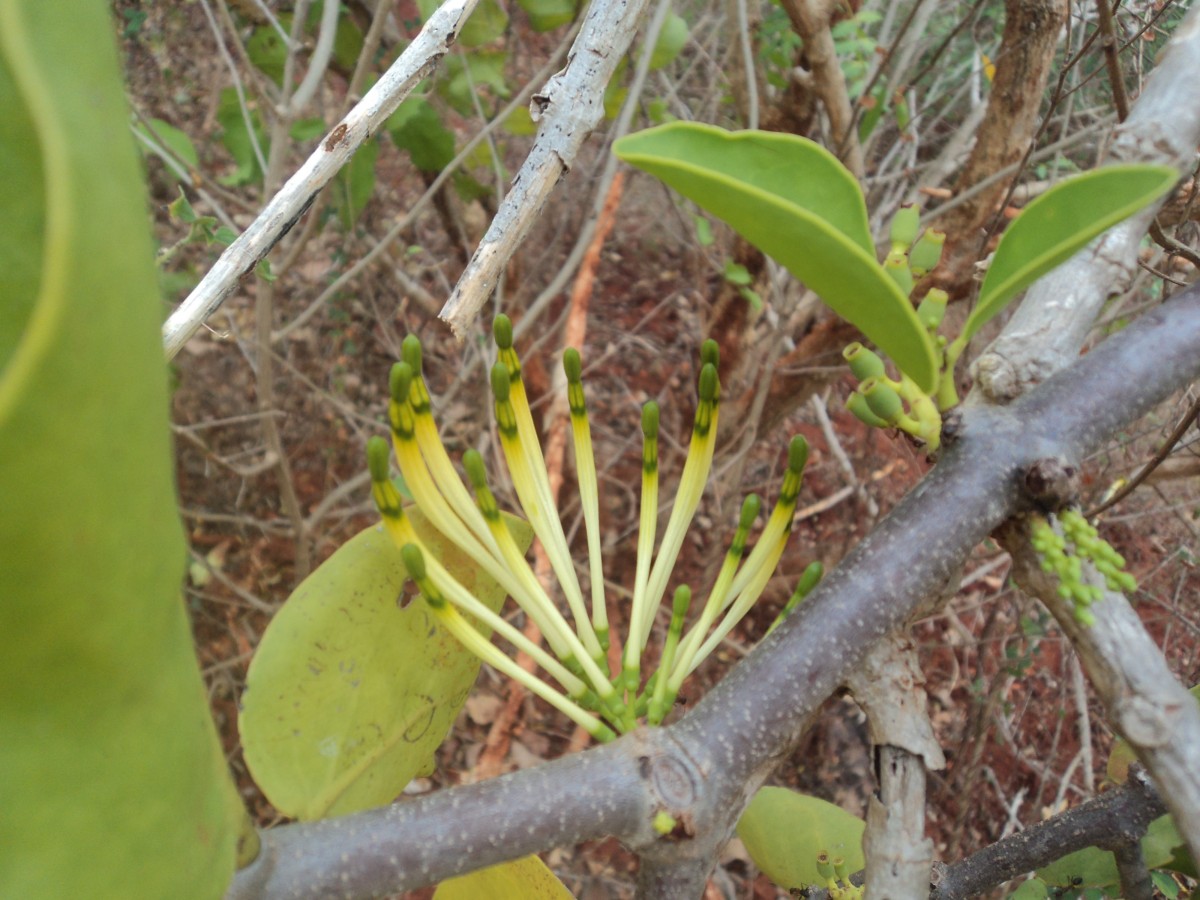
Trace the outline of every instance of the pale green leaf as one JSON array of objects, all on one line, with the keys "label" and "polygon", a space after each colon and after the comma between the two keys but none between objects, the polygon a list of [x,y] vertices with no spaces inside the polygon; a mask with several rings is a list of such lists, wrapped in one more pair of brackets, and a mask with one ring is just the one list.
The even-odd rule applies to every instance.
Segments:
[{"label": "pale green leaf", "polygon": [[707,125],[677,122],[621,138],[613,147],[620,158],[652,174],[727,223],[810,287],[838,314],[852,323],[894,360],[923,390],[932,391],[937,383],[938,365],[932,342],[916,316],[911,304],[876,261],[863,198],[856,181],[828,151],[811,141],[790,135],[751,131],[732,133]]},{"label": "pale green leaf", "polygon": [[685,20],[680,16],[674,13],[669,13],[660,32],[651,56],[649,65],[651,70],[656,70],[664,67],[674,60],[685,46],[689,36],[689,29]]},{"label": "pale green leaf", "polygon": [[549,31],[568,23],[574,19],[578,7],[577,0],[517,0],[520,6],[528,16],[531,27],[536,31],[541,32]]},{"label": "pale green leaf", "polygon": [[1178,180],[1179,175],[1173,168],[1154,165],[1129,164],[1104,167],[1074,177],[1055,186],[1031,202],[1009,226],[998,245],[981,287],[978,300],[964,327],[960,340],[965,342],[1012,299],[1039,277],[1063,262],[1100,234],[1166,193]]},{"label": "pale green leaf", "polygon": [[110,897],[219,898],[232,877],[240,809],[208,709],[180,590],[186,564],[182,529],[176,512],[161,315],[144,186],[120,76],[110,5],[104,0],[0,0],[0,133],[4,147],[4,176],[0,180],[0,218],[5,224],[0,309],[0,563],[4,588],[0,611],[0,794],[0,896],[7,898]]},{"label": "pale green leaf", "polygon": [[447,880],[439,885],[434,895],[434,900],[524,900],[572,900],[572,895],[562,883],[537,856],[529,856],[520,859],[490,867],[471,874]]},{"label": "pale green leaf", "polygon": [[824,800],[779,787],[763,787],[757,792],[737,825],[737,833],[755,863],[773,882],[787,890],[800,889],[825,883],[817,869],[817,855],[825,851],[831,858],[842,857],[850,875],[866,866],[861,845],[865,823],[859,818]]},{"label": "pale green leaf", "polygon": [[185,132],[161,119],[154,118],[149,120],[149,126],[141,121],[136,124],[137,129],[158,144],[165,147],[176,159],[180,161],[191,171],[199,170],[199,160],[194,144]]},{"label": "pale green leaf", "polygon": [[[475,680],[480,663],[432,618],[424,602],[398,603],[407,576],[397,548],[380,526],[372,526],[352,538],[300,585],[268,626],[249,670],[239,723],[247,764],[266,796],[284,813],[306,821],[383,805],[394,799],[413,777],[430,771],[436,749],[444,739]],[[427,547],[477,598],[495,610],[503,603],[504,592],[413,510],[408,513]],[[532,534],[525,523],[509,518],[509,527],[526,547]]]},{"label": "pale green leaf", "polygon": [[[1102,887],[1119,884],[1119,873],[1112,853],[1095,847],[1089,847],[1070,854],[1038,871],[1037,875],[1048,884],[1057,886]],[[1165,865],[1172,860],[1174,848],[1184,843],[1168,814],[1152,821],[1141,841],[1143,858],[1148,868],[1157,868]]]}]

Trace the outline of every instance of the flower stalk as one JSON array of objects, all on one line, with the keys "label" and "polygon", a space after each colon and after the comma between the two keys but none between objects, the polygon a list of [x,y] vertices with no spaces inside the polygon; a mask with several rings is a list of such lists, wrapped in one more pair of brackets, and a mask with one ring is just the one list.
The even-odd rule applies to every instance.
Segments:
[{"label": "flower stalk", "polygon": [[[389,444],[377,436],[367,443],[373,496],[384,524],[430,611],[474,654],[552,704],[598,740],[605,741],[634,728],[641,718],[658,725],[669,713],[683,681],[746,614],[769,582],[786,544],[809,449],[801,436],[792,440],[778,500],[752,550],[746,548],[762,503],[755,494],[747,497],[718,577],[691,629],[686,628],[693,592],[685,585],[676,586],[658,669],[642,682],[642,660],[682,544],[700,502],[712,466],[720,400],[718,345],[709,340],[702,346],[697,405],[688,452],[670,516],[655,553],[659,506],[658,407],[653,401],[643,407],[642,495],[633,594],[627,613],[629,629],[616,670],[610,672],[606,653],[611,637],[610,609],[605,590],[599,518],[599,489],[579,353],[571,348],[564,353],[573,445],[587,545],[590,606],[586,603],[552,494],[507,317],[500,316],[493,327],[498,359],[490,374],[496,422],[513,489],[524,514],[550,560],[562,606],[546,591],[510,532],[488,483],[482,455],[471,449],[464,454],[465,486],[439,437],[424,379],[420,342],[409,335],[389,378],[390,400],[388,414],[395,460],[420,512],[484,573],[497,581],[546,636],[547,651],[478,600],[463,583],[464,572],[450,573],[420,540],[389,477]],[[558,687],[521,668],[491,641],[491,634],[528,655]],[[797,604],[820,576],[810,566],[788,606]]]}]

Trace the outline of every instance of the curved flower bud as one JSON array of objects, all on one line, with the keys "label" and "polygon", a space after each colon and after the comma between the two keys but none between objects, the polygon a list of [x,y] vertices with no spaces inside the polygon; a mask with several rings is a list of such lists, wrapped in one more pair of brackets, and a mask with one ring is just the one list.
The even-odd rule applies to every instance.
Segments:
[{"label": "curved flower bud", "polygon": [[843,351],[843,357],[849,365],[853,374],[860,382],[872,377],[883,377],[886,373],[883,361],[877,354],[859,342],[852,342]]}]

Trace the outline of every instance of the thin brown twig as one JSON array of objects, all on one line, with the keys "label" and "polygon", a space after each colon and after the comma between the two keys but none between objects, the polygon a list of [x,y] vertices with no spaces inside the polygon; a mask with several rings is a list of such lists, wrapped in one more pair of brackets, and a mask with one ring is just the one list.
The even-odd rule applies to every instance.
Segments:
[{"label": "thin brown twig", "polygon": [[1086,517],[1090,519],[1102,513],[1122,500],[1136,489],[1166,458],[1200,414],[1200,396],[1192,404],[1162,445],[1151,458],[1131,479],[1109,498],[1086,512]]}]

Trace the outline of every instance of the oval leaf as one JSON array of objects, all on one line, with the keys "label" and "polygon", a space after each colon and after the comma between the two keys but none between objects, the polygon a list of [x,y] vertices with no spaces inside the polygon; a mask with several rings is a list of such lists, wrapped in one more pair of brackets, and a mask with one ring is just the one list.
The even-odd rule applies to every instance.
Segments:
[{"label": "oval leaf", "polygon": [[434,900],[478,900],[483,897],[489,900],[572,900],[572,895],[562,883],[537,856],[529,856],[445,881],[439,885],[434,895]]},{"label": "oval leaf", "polygon": [[0,631],[7,639],[0,660],[0,896],[7,898],[108,897],[220,898],[233,875],[240,807],[209,712],[180,590],[186,555],[174,494],[167,377],[161,342],[159,299],[142,174],[131,134],[109,4],[103,0],[0,0],[0,144],[5,148],[0,203],[5,238],[0,244],[0,344]]},{"label": "oval leaf", "polygon": [[[407,576],[397,548],[380,526],[371,526],[348,541],[298,587],[269,625],[251,663],[239,721],[246,761],[258,785],[280,812],[304,820],[340,815],[390,803],[415,776],[431,771],[435,751],[444,739],[476,679],[480,662],[430,616],[424,602],[412,602],[400,610],[397,603]],[[495,611],[504,601],[504,592],[411,508],[408,513],[426,545],[458,580]],[[522,546],[529,546],[531,532],[526,524],[510,517],[507,523]]]},{"label": "oval leaf", "polygon": [[876,261],[863,198],[857,183],[831,153],[811,141],[791,135],[754,131],[731,133],[705,124],[676,122],[622,138],[614,146],[614,152],[625,161],[652,174],[725,222],[799,278],[839,315],[855,325],[923,389],[931,393],[936,387],[938,365],[934,348],[908,300]]},{"label": "oval leaf", "polygon": [[774,883],[787,890],[826,885],[816,866],[817,855],[825,850],[832,857],[842,856],[851,875],[866,866],[861,844],[866,822],[837,806],[815,797],[778,787],[764,787],[757,792],[737,825],[737,833],[755,863]]},{"label": "oval leaf", "polygon": [[[1089,847],[1069,854],[1036,872],[1039,878],[1052,886],[1102,887],[1119,884],[1120,878],[1115,859],[1112,853],[1096,847]],[[1158,868],[1172,861],[1174,849],[1184,843],[1170,816],[1164,815],[1152,821],[1140,843],[1145,864],[1149,868]]]},{"label": "oval leaf", "polygon": [[978,302],[964,326],[960,341],[967,341],[1017,294],[1041,276],[1063,262],[1097,236],[1163,195],[1177,182],[1179,175],[1173,168],[1159,165],[1130,164],[1109,166],[1076,176],[1055,186],[1034,200],[1013,220],[1000,240],[981,287]]}]

